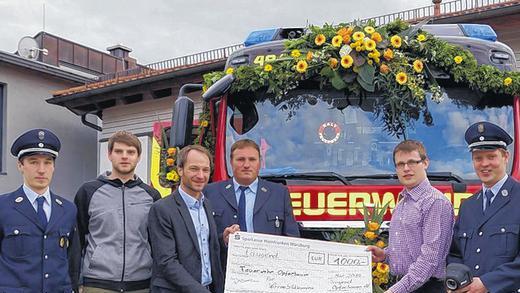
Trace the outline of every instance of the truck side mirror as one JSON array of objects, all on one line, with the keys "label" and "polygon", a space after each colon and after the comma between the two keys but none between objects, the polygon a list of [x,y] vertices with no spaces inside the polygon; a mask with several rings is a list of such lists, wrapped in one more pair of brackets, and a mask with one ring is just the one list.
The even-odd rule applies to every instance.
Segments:
[{"label": "truck side mirror", "polygon": [[194,109],[194,102],[190,98],[185,95],[185,92],[197,91],[202,89],[202,85],[198,84],[187,84],[182,86],[179,92],[178,97],[174,104],[172,120],[172,126],[170,130],[170,146],[182,148],[192,143],[191,139],[193,123]]},{"label": "truck side mirror", "polygon": [[206,92],[202,95],[203,100],[207,102],[212,98],[221,96],[227,92],[230,88],[232,84],[235,79],[233,75],[234,74],[227,74],[222,78],[209,87]]}]

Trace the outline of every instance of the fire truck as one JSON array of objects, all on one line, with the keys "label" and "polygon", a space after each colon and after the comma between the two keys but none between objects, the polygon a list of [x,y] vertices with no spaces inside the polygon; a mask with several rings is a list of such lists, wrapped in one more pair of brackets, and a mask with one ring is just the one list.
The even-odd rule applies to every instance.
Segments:
[{"label": "fire truck", "polygon": [[[321,87],[312,83],[302,83],[282,96],[274,98],[264,89],[229,91],[235,81],[230,73],[207,89],[203,97],[209,110],[209,125],[214,141],[214,166],[213,181],[224,180],[232,176],[230,164],[230,147],[235,141],[246,138],[256,141],[261,149],[261,177],[287,186],[290,191],[294,213],[304,236],[320,238],[329,231],[349,227],[363,227],[363,205],[388,204],[389,210],[384,219],[389,220],[402,187],[397,178],[392,154],[394,148],[403,138],[419,140],[425,144],[430,161],[427,176],[433,185],[444,193],[453,204],[456,215],[461,202],[482,187],[472,167],[471,157],[464,139],[464,133],[468,126],[479,121],[490,121],[506,129],[514,138],[514,143],[508,148],[512,155],[506,172],[516,178],[520,178],[519,154],[520,144],[520,97],[475,90],[464,84],[455,82],[454,78],[441,70],[431,73],[442,89],[444,98],[440,103],[427,102],[433,121],[428,124],[416,122],[399,135],[386,132],[374,107],[374,101],[380,98],[377,92],[369,95],[349,95],[330,87]],[[424,25],[421,29],[443,40],[470,50],[480,64],[487,64],[506,71],[515,71],[516,63],[513,50],[499,41],[490,26],[470,24],[447,24],[443,25]],[[262,65],[264,61],[276,58],[284,52],[284,39],[299,37],[307,32],[302,29],[275,29],[252,33],[245,43],[245,47],[235,52],[228,58],[226,69],[251,64]],[[192,143],[193,125],[199,125],[193,116],[193,102],[184,95],[191,90],[200,90],[203,85],[184,85],[174,107],[172,122],[162,124],[171,127],[170,144],[180,147]],[[154,128],[154,153],[152,157],[152,169],[157,171],[161,148],[156,140],[161,138],[161,127]],[[155,180],[151,182],[165,194],[170,193]]]}]

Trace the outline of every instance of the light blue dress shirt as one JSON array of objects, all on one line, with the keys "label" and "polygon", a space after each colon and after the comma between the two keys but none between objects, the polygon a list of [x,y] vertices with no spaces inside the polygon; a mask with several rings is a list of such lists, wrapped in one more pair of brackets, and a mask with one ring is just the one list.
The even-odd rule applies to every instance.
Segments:
[{"label": "light blue dress shirt", "polygon": [[27,186],[24,183],[23,188],[24,192],[27,198],[32,205],[35,211],[37,212],[37,208],[38,204],[36,200],[39,196],[43,196],[45,199],[43,206],[43,209],[45,213],[48,222],[50,220],[51,212],[52,209],[51,204],[51,197],[50,193],[49,188],[41,195],[37,193],[32,190]]},{"label": "light blue dress shirt", "polygon": [[212,283],[211,268],[209,245],[209,225],[206,213],[203,204],[205,199],[203,194],[201,194],[201,199],[197,200],[188,194],[179,187],[179,193],[186,204],[189,210],[195,229],[198,240],[199,248],[201,255],[201,285],[206,286]]},{"label": "light blue dress shirt", "polygon": [[[245,191],[246,201],[246,215],[245,215],[247,227],[247,232],[254,233],[253,218],[254,207],[258,186],[258,177],[248,187]],[[241,195],[240,187],[241,185],[233,179],[234,187],[236,198],[237,205]]]},{"label": "light blue dress shirt", "polygon": [[[503,185],[506,181],[508,179],[508,175],[506,174],[505,176],[494,185],[491,188],[486,188],[483,183],[482,186],[482,194],[484,195],[487,190],[489,189],[493,192],[494,196],[491,199],[491,203],[493,202]],[[486,203],[484,199],[483,202],[483,210],[488,207],[485,207]]]}]

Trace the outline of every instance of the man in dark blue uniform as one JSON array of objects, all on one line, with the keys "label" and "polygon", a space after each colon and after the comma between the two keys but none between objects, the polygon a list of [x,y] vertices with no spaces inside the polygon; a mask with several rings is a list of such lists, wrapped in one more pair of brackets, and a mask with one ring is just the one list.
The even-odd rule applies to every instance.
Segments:
[{"label": "man in dark blue uniform", "polygon": [[26,132],[16,139],[12,145],[11,152],[18,160],[18,168],[22,175],[24,183],[18,190],[0,196],[0,292],[13,293],[72,293],[77,286],[79,274],[79,254],[72,250],[79,248],[79,243],[76,231],[76,208],[72,203],[51,192],[49,188],[54,170],[54,164],[60,148],[60,142],[57,136],[47,129],[34,129]]},{"label": "man in dark blue uniform", "polygon": [[472,159],[475,171],[482,184],[482,189],[462,203],[454,230],[452,246],[448,258],[448,263],[463,263],[471,269],[474,277],[470,285],[455,292],[486,293],[484,292],[499,293],[520,292],[520,183],[506,174],[506,170],[510,154],[507,149],[507,145],[511,144],[513,140],[508,133],[498,126],[488,122],[479,122],[470,126],[466,132],[465,139],[472,154]]}]

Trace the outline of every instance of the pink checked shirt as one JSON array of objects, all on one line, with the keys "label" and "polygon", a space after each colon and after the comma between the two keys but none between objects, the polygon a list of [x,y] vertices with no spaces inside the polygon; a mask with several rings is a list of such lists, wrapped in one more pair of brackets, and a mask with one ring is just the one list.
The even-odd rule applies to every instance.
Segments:
[{"label": "pink checked shirt", "polygon": [[400,281],[389,289],[395,293],[405,293],[414,291],[423,285],[429,278],[434,277],[441,279],[445,278],[446,259],[452,238],[454,219],[453,206],[445,196],[430,184],[430,180],[426,179],[417,186],[410,190],[404,189],[401,193],[401,199],[394,210],[390,224],[389,237],[389,245],[385,250],[392,274],[401,277]]}]

